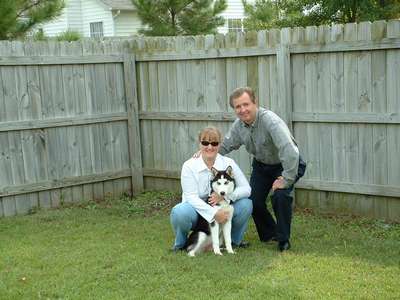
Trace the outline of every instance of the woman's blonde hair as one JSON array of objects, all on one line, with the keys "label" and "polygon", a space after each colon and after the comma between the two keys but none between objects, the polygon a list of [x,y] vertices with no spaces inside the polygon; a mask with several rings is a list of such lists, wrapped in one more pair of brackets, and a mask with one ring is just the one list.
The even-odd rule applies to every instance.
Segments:
[{"label": "woman's blonde hair", "polygon": [[204,141],[212,141],[221,142],[222,135],[220,131],[215,127],[211,126],[208,126],[206,127],[200,131],[198,138],[199,138],[199,142]]}]

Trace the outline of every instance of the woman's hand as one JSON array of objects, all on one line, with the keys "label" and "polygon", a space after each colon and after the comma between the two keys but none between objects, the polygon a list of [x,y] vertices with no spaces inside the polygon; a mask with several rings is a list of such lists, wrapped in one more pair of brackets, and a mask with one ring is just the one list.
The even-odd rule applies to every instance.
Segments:
[{"label": "woman's hand", "polygon": [[208,199],[208,203],[212,206],[214,206],[218,204],[219,202],[223,200],[223,197],[219,195],[214,192],[213,192]]},{"label": "woman's hand", "polygon": [[214,216],[215,221],[220,224],[222,224],[226,223],[229,217],[229,212],[223,209],[219,209]]}]

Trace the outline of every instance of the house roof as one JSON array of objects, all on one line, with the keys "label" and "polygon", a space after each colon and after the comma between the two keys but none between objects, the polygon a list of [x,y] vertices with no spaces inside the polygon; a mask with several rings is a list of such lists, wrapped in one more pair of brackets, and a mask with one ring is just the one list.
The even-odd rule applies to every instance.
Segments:
[{"label": "house roof", "polygon": [[131,1],[132,0],[101,0],[104,4],[114,10],[135,10],[135,8]]}]

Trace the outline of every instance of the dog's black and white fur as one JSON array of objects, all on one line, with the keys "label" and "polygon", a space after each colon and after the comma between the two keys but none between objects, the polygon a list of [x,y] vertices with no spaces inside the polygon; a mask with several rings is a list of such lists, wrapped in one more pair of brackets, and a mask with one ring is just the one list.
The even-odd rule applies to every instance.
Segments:
[{"label": "dog's black and white fur", "polygon": [[215,221],[208,223],[204,218],[199,215],[198,223],[189,237],[186,246],[189,256],[194,256],[205,251],[212,245],[213,250],[216,255],[222,255],[220,248],[221,240],[222,236],[227,252],[233,254],[234,252],[231,243],[231,234],[232,220],[234,208],[230,203],[230,199],[226,197],[233,192],[235,188],[235,182],[232,173],[232,167],[230,166],[225,170],[220,171],[212,167],[212,171],[214,176],[211,182],[211,193],[214,192],[223,197],[223,200],[217,204],[222,209],[228,211],[229,217],[226,223],[220,224]]}]

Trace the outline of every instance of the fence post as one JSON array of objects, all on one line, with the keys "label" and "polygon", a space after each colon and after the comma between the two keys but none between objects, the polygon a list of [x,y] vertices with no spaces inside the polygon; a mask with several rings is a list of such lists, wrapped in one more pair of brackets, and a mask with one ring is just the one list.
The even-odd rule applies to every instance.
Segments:
[{"label": "fence post", "polygon": [[136,194],[142,191],[144,187],[143,180],[143,172],[141,148],[140,129],[138,111],[137,84],[136,79],[135,56],[132,54],[124,54],[124,60],[123,64],[124,72],[124,84],[125,88],[128,119],[128,140],[131,175],[132,193]]},{"label": "fence post", "polygon": [[280,43],[277,47],[277,62],[278,84],[279,110],[278,114],[282,117],[287,124],[290,130],[293,132],[292,117],[293,112],[292,89],[290,54],[289,40],[290,36],[290,28],[285,28],[281,30],[281,38]]}]

